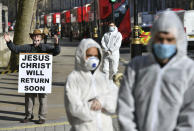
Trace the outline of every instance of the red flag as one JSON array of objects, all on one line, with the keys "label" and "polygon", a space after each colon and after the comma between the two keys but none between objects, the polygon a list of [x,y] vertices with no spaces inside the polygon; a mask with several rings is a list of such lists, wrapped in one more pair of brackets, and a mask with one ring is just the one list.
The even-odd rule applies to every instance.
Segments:
[{"label": "red flag", "polygon": [[82,18],[81,13],[82,7],[78,7],[77,10],[77,20],[79,23],[82,22]]},{"label": "red flag", "polygon": [[47,15],[44,15],[44,24],[47,25]]},{"label": "red flag", "polygon": [[129,9],[128,9],[121,23],[120,22],[119,30],[118,28],[119,32],[121,32],[123,39],[127,39],[126,38],[130,37],[131,32],[131,28],[130,17]]},{"label": "red flag", "polygon": [[59,13],[54,13],[53,16],[53,24],[60,23],[60,21],[61,17],[60,19],[61,14]]},{"label": "red flag", "polygon": [[89,20],[89,14],[91,7],[92,6],[84,6],[83,9],[83,20],[86,22],[90,21]]},{"label": "red flag", "polygon": [[99,0],[100,7],[99,5],[100,11],[100,18],[103,19],[104,19],[109,16],[112,12],[112,8],[110,3],[109,0]]},{"label": "red flag", "polygon": [[86,22],[90,21],[89,20],[89,13],[91,9],[91,6],[87,6],[86,11]]},{"label": "red flag", "polygon": [[84,6],[83,9],[83,19],[82,17],[83,21],[86,21],[86,12],[87,14],[86,10],[86,6]]},{"label": "red flag", "polygon": [[66,13],[65,11],[65,19],[66,23],[70,23],[71,21],[71,16],[70,11],[69,9]]}]

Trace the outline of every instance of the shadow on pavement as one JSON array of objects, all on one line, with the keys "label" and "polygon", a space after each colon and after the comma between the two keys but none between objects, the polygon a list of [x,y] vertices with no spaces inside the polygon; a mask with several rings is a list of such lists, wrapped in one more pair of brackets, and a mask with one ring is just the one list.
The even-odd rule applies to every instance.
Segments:
[{"label": "shadow on pavement", "polygon": [[79,43],[80,42],[72,43],[68,42],[70,43],[61,44],[62,47],[77,47]]},{"label": "shadow on pavement", "polygon": [[18,73],[14,74],[16,73],[12,74],[11,73],[6,75],[11,76],[18,76]]},{"label": "shadow on pavement", "polygon": [[0,82],[2,84],[7,84],[18,85],[18,83],[12,83],[4,82]]},{"label": "shadow on pavement", "polygon": [[23,119],[19,118],[12,117],[4,116],[0,116],[0,120],[15,121],[21,121]]},{"label": "shadow on pavement", "polygon": [[78,46],[78,45],[80,41],[78,40],[73,40],[72,42],[68,40],[70,39],[63,38],[61,40],[60,38],[60,42],[59,40],[61,46],[68,47],[74,47]]},{"label": "shadow on pavement", "polygon": [[8,68],[6,67],[0,67],[0,70],[6,70]]},{"label": "shadow on pavement", "polygon": [[0,89],[4,89],[13,90],[18,90],[18,88],[14,88],[4,87],[0,87]]},{"label": "shadow on pavement", "polygon": [[26,97],[23,95],[19,95],[7,94],[0,93],[0,96],[7,96],[20,97]]},{"label": "shadow on pavement", "polygon": [[25,116],[25,113],[19,112],[6,111],[0,110],[0,113],[3,114],[7,114],[18,115]]},{"label": "shadow on pavement", "polygon": [[14,102],[4,101],[0,101],[0,103],[12,104],[19,105],[25,105],[25,103],[18,102]]},{"label": "shadow on pavement", "polygon": [[64,86],[66,84],[63,82],[53,82],[52,85],[59,86]]},{"label": "shadow on pavement", "polygon": [[10,78],[0,78],[3,80],[9,80],[18,81],[18,79]]},{"label": "shadow on pavement", "polygon": [[130,52],[130,48],[120,48],[120,54],[129,54]]},{"label": "shadow on pavement", "polygon": [[63,57],[75,57],[75,55],[60,55]]}]

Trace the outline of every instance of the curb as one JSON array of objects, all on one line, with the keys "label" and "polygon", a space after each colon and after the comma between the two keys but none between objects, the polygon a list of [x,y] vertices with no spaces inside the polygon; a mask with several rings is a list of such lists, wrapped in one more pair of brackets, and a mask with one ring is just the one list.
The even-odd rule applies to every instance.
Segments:
[{"label": "curb", "polygon": [[62,125],[69,125],[69,122],[68,122],[64,121],[66,122],[54,123],[48,123],[40,125],[34,125],[20,126],[13,127],[7,128],[0,128],[0,131],[2,130],[6,131],[5,130],[7,131],[8,130],[15,130],[28,129],[32,128],[45,127],[59,126]]},{"label": "curb", "polygon": [[0,71],[0,75],[8,74],[13,73],[17,73],[19,71],[17,70],[8,70],[4,71]]},{"label": "curb", "polygon": [[[68,121],[65,121],[61,122],[51,123],[47,123],[40,125],[35,124],[37,125],[29,125],[19,126],[4,128],[0,128],[0,131],[5,131],[14,130],[18,130],[29,129],[33,128],[46,127],[50,127],[63,126],[63,125],[66,126],[70,126],[69,122]],[[117,117],[119,116],[115,115],[110,116],[113,118],[111,119],[117,119]]]}]

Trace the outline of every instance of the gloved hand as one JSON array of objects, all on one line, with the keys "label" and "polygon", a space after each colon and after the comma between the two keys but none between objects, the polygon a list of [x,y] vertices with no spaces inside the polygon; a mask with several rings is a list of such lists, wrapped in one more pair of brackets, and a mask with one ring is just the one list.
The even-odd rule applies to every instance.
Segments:
[{"label": "gloved hand", "polygon": [[110,51],[106,51],[105,53],[105,57],[107,57],[111,55],[111,52]]}]

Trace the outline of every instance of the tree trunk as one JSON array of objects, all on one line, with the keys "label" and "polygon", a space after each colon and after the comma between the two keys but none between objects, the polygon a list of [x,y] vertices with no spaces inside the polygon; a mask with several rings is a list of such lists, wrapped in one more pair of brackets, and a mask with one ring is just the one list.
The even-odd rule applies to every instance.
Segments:
[{"label": "tree trunk", "polygon": [[194,0],[191,0],[190,3],[190,10],[193,10],[194,2]]},{"label": "tree trunk", "polygon": [[[33,10],[35,3],[36,0],[19,0],[19,5],[17,17],[16,22],[14,37],[14,41],[13,39],[14,44],[19,45],[27,44],[32,43],[31,38],[30,40],[29,33],[30,33],[33,26],[32,25]],[[18,57],[19,55],[12,52],[11,55],[11,57],[9,63],[8,68],[12,70],[18,69]]]},{"label": "tree trunk", "polygon": [[[38,19],[39,15],[38,17],[39,14],[37,10],[40,10],[36,7],[38,7],[38,4],[43,0],[35,0],[33,11],[33,15],[32,20],[33,18],[32,22],[31,31],[32,33],[33,31],[36,27],[37,21],[39,21],[39,17]],[[38,13],[38,14],[37,15],[37,13]]]}]

